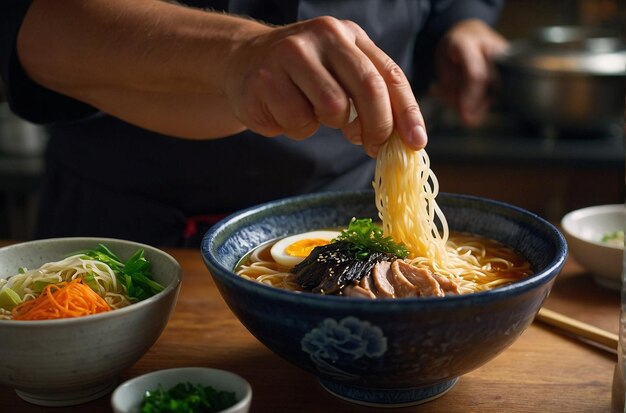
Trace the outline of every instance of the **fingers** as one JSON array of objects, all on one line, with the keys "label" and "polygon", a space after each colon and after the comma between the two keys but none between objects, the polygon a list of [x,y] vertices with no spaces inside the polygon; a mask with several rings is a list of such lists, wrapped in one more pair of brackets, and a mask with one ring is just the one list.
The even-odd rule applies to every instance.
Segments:
[{"label": "fingers", "polygon": [[460,86],[458,100],[458,109],[463,121],[470,126],[477,124],[484,116],[489,106],[490,98],[489,87],[491,83],[490,67],[483,52],[477,44],[470,43],[468,46],[460,49],[460,65],[464,73],[462,77],[463,81]]},{"label": "fingers", "polygon": [[[345,126],[341,128],[343,134],[348,141],[356,145],[363,145],[362,131],[360,119],[356,115],[353,120]],[[377,153],[374,150],[373,157]]]},{"label": "fingers", "polygon": [[[354,31],[350,25],[333,18],[319,18],[307,23],[311,35],[309,39],[314,46],[292,53],[295,58],[290,60],[287,70],[294,81],[311,102],[319,121],[324,124],[336,128],[341,128],[349,141],[363,144],[366,152],[371,156],[375,156],[380,145],[390,136],[393,126],[393,116],[389,93],[384,79],[370,57],[357,47],[356,36],[361,34]],[[349,116],[350,112],[349,97],[359,114],[357,122],[350,122]]]},{"label": "fingers", "polygon": [[342,48],[334,51],[330,64],[333,65],[333,70],[352,99],[357,112],[360,125],[360,138],[353,135],[348,137],[349,141],[359,139],[363,142],[365,151],[371,156],[375,156],[379,148],[391,134],[393,127],[393,116],[388,89],[384,80],[370,59],[356,47]]},{"label": "fingers", "polygon": [[238,116],[247,127],[256,132],[266,136],[284,134],[292,138],[301,139],[309,136],[322,124],[335,128],[343,127],[348,123],[350,110],[348,97],[345,91],[325,65],[324,56],[320,51],[321,46],[310,29],[311,23],[302,23],[276,29],[253,44],[253,48],[244,49],[248,52],[237,65],[244,68],[239,78],[244,81],[233,82],[235,93],[231,93],[231,101]]},{"label": "fingers", "polygon": [[[367,154],[374,157],[383,143],[388,139],[395,127],[410,148],[421,149],[427,142],[424,122],[408,81],[397,64],[376,46],[356,24],[326,17],[275,29],[253,42],[254,51],[239,56],[235,70],[240,70],[230,83],[229,98],[237,116],[248,128],[265,136],[274,136],[282,133],[296,139],[302,139],[314,133],[321,124],[340,129],[350,142],[363,145]],[[350,120],[350,98],[354,104],[359,117]]]},{"label": "fingers", "polygon": [[346,21],[344,24],[354,33],[355,39],[353,43],[337,49],[330,63],[341,62],[333,67],[333,71],[347,90],[355,105],[359,121],[358,128],[356,122],[343,128],[344,135],[352,142],[362,142],[365,150],[369,155],[375,157],[380,147],[389,137],[394,127],[408,146],[416,150],[423,148],[426,144],[427,138],[424,121],[408,80],[398,65],[372,42],[362,29],[352,22]]},{"label": "fingers", "polygon": [[376,47],[370,39],[361,37],[357,44],[372,60],[384,80],[388,90],[391,107],[393,114],[394,126],[405,143],[411,148],[415,150],[419,150],[426,146],[428,140],[426,130],[425,123],[421,112],[412,90],[410,83],[401,69],[396,63],[381,50]]},{"label": "fingers", "polygon": [[310,136],[318,129],[320,124],[309,101],[299,88],[293,83],[286,73],[279,71],[274,74],[276,81],[263,83],[267,90],[261,90],[261,93],[267,97],[266,102],[267,112],[275,122],[277,127],[276,131],[289,137],[299,140],[304,139]]},{"label": "fingers", "polygon": [[248,80],[248,84],[241,97],[240,104],[244,109],[240,115],[245,124],[252,130],[264,136],[270,137],[283,134],[296,139],[302,139],[313,134],[319,125],[316,120],[309,102],[300,91],[282,71],[278,70],[271,71],[265,70],[260,70]]},{"label": "fingers", "polygon": [[340,128],[349,122],[350,107],[348,94],[324,64],[318,52],[307,43],[296,42],[288,46],[289,52],[281,52],[287,56],[287,61],[284,67],[293,83],[302,91],[303,96],[307,98],[318,121],[327,126],[334,128]]},{"label": "fingers", "polygon": [[[245,74],[234,103],[238,116],[249,129],[264,136],[270,137],[283,134],[294,139],[303,139],[316,132],[324,116],[318,116],[315,111],[316,107],[341,106],[342,99],[347,107],[347,99],[340,88],[328,73],[325,77],[322,70],[315,66],[315,59],[308,58],[305,53],[295,53],[296,49],[289,40],[279,40],[269,51],[262,47],[260,52],[268,57],[258,62],[246,62],[242,65],[250,67]],[[310,87],[305,91],[290,75],[295,72],[314,78],[317,85],[330,84],[315,90]],[[315,92],[324,98],[310,99]],[[317,103],[314,107],[312,100],[323,101],[324,105]],[[322,93],[318,90],[327,90],[327,94]]]},{"label": "fingers", "polygon": [[493,55],[503,52],[508,46],[506,40],[483,22],[478,20],[468,20],[457,24],[443,40],[438,55],[438,68],[439,88],[445,100],[458,110],[461,119],[467,126],[474,126],[480,123],[488,111],[491,101],[491,88],[494,81],[492,62]]}]

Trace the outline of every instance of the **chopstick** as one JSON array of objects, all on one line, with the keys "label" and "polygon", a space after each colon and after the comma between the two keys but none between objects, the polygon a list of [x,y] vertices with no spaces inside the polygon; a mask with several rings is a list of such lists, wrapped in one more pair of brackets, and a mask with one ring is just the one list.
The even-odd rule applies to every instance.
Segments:
[{"label": "chopstick", "polygon": [[542,322],[574,335],[580,338],[585,339],[606,349],[616,353],[618,349],[618,343],[619,339],[617,334],[614,334],[607,331],[556,312],[542,307],[537,314],[536,319]]}]

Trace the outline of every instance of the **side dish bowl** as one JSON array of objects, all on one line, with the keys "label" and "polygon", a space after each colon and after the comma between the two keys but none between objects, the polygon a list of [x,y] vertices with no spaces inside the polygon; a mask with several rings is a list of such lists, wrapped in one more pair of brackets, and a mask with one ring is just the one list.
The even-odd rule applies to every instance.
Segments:
[{"label": "side dish bowl", "polygon": [[325,389],[341,398],[361,404],[390,407],[419,404],[445,394],[462,375],[483,365],[511,345],[530,324],[550,291],[553,281],[565,262],[567,251],[565,240],[556,228],[542,218],[516,207],[494,201],[461,195],[440,194],[437,198],[452,230],[471,232],[497,240],[515,249],[530,261],[535,274],[528,278],[501,288],[469,295],[375,300],[290,292],[247,280],[232,272],[242,257],[260,244],[283,236],[317,229],[345,227],[352,217],[377,219],[373,191],[310,194],[267,203],[232,215],[214,226],[204,237],[201,250],[206,265],[227,304],[239,319],[255,337],[278,355],[317,376]]},{"label": "side dish bowl", "polygon": [[0,383],[14,388],[21,398],[32,403],[45,406],[65,406],[83,403],[100,397],[112,391],[117,383],[117,376],[136,362],[155,342],[165,327],[174,308],[181,283],[181,268],[174,258],[164,252],[150,246],[123,240],[97,238],[59,238],[25,242],[0,248],[0,278],[6,278],[17,273],[19,267],[36,268],[47,262],[58,261],[74,252],[96,247],[99,242],[106,245],[122,259],[126,259],[140,248],[144,248],[145,256],[152,264],[152,277],[165,287],[163,291],[142,301],[117,310],[82,317],[37,321],[0,320]]},{"label": "side dish bowl", "polygon": [[588,207],[569,212],[562,218],[561,225],[573,257],[594,276],[594,280],[600,285],[615,290],[620,290],[624,250],[624,243],[616,245],[601,241],[607,234],[625,230],[626,220],[626,206],[622,204],[612,204],[610,205],[601,205]]},{"label": "side dish bowl", "polygon": [[250,384],[242,377],[234,373],[217,369],[197,367],[182,367],[155,371],[130,379],[119,386],[113,393],[111,399],[112,408],[115,413],[136,413],[140,411],[141,404],[147,391],[153,391],[161,385],[166,390],[180,383],[190,383],[203,386],[209,386],[218,391],[225,391],[235,393],[236,404],[226,409],[220,410],[219,413],[248,413],[252,397],[252,390]]}]

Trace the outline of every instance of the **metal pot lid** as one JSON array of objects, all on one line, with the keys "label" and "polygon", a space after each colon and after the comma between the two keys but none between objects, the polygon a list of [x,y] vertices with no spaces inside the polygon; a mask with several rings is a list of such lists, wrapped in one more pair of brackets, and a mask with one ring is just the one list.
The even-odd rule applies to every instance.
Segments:
[{"label": "metal pot lid", "polygon": [[610,52],[618,50],[624,46],[624,35],[623,30],[605,27],[585,26],[548,26],[534,30],[528,40],[537,46],[547,49],[551,48],[561,50],[584,50],[596,52]]},{"label": "metal pot lid", "polygon": [[562,73],[579,74],[603,76],[626,76],[626,50],[607,53],[554,52],[536,51],[530,51],[519,53],[508,53],[498,58],[498,63],[508,67],[548,73]]},{"label": "metal pot lid", "polygon": [[626,76],[626,44],[620,34],[603,28],[568,26],[551,26],[536,30],[529,38],[512,42],[508,51],[495,59],[499,67],[519,70],[539,72],[543,74],[571,74],[601,76]]}]

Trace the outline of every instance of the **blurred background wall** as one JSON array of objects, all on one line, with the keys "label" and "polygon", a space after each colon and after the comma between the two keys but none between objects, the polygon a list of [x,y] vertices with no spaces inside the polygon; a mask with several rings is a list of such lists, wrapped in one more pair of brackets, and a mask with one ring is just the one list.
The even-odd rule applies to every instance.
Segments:
[{"label": "blurred background wall", "polygon": [[505,8],[497,25],[498,30],[510,39],[522,38],[527,36],[535,29],[546,26],[557,25],[576,25],[609,26],[624,29],[626,22],[626,2],[622,0],[507,0]]}]

